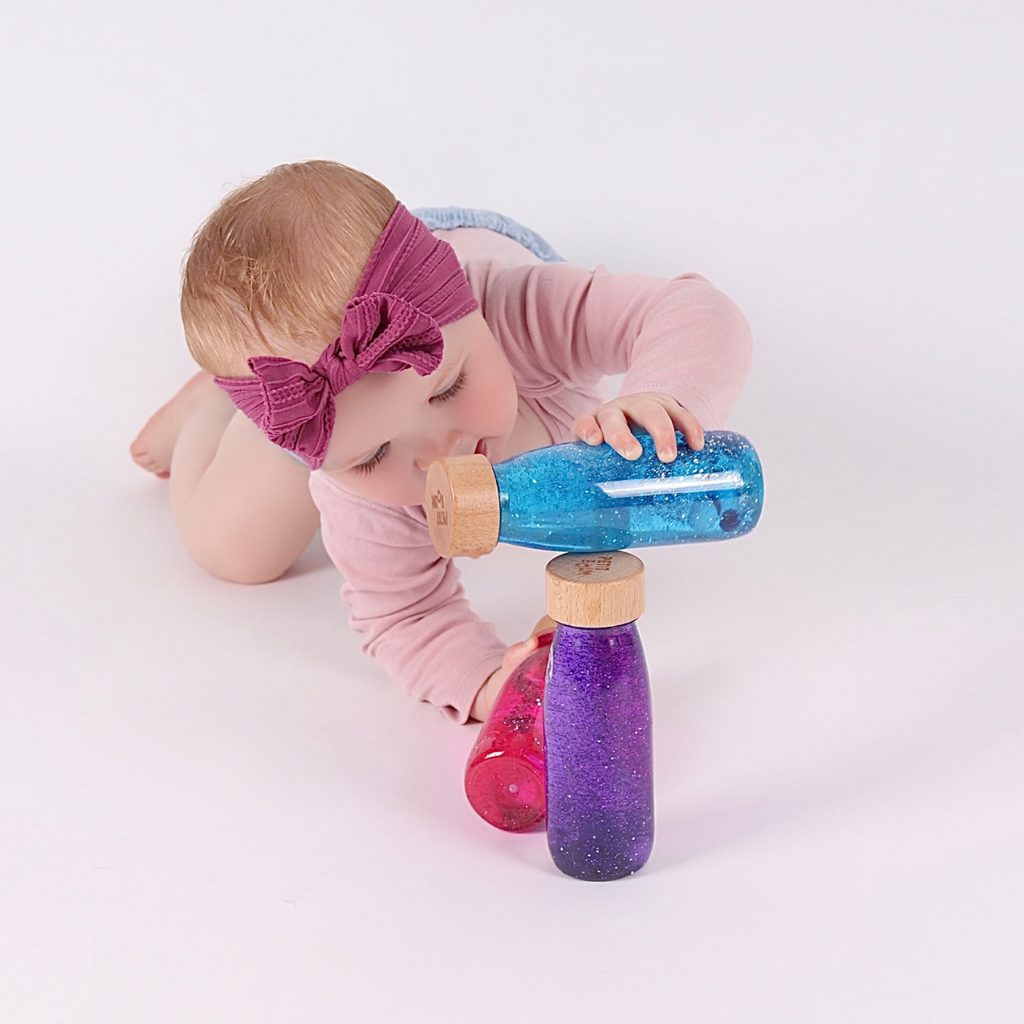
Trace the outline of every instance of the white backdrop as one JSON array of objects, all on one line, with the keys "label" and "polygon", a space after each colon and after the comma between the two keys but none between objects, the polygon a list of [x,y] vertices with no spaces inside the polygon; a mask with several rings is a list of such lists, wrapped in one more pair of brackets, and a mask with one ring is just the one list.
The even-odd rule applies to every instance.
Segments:
[{"label": "white backdrop", "polygon": [[[1021,448],[1024,18],[1017,3],[538,3],[265,3],[4,2],[0,25],[3,133],[2,274],[3,677],[0,693],[0,1018],[21,1022],[479,1022],[805,1024],[1019,1020],[1024,1012],[1024,766],[1021,617]],[[648,552],[649,610],[641,624],[654,682],[658,836],[651,863],[633,878],[604,886],[571,881],[552,868],[542,834],[504,836],[475,819],[461,794],[461,768],[474,734],[405,697],[357,650],[333,569],[315,542],[294,573],[265,588],[230,587],[192,567],[174,533],[163,484],[131,465],[126,447],[143,420],[191,372],[177,317],[177,273],[192,232],[227,189],[285,160],[336,158],[382,178],[405,203],[494,207],[535,228],[575,263],[664,274],[698,270],[738,301],[755,330],[755,371],[730,423],[760,448],[768,496],[760,528],[741,543]],[[466,569],[477,606],[515,640],[540,613],[544,554],[504,549]]]}]

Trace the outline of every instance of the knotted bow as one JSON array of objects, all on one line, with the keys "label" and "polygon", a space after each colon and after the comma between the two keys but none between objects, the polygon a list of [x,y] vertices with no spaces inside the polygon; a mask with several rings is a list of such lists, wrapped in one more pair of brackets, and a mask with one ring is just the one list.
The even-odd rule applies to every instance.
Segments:
[{"label": "knotted bow", "polygon": [[334,424],[335,412],[333,397],[368,374],[413,368],[421,377],[432,373],[440,363],[444,344],[439,324],[433,317],[395,294],[376,292],[356,297],[346,305],[341,335],[326,349],[312,366],[283,357],[257,356],[247,361],[256,378],[230,379],[218,378],[217,383],[230,395],[236,406],[259,426],[275,444],[297,453],[313,470],[321,467]]}]

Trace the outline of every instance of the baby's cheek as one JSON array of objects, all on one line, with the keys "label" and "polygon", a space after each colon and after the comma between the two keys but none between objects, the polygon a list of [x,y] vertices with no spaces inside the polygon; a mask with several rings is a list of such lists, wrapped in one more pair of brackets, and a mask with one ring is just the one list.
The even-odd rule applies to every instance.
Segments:
[{"label": "baby's cheek", "polygon": [[491,366],[481,388],[475,393],[473,413],[489,422],[490,428],[486,433],[501,434],[510,432],[515,424],[518,405],[518,396],[510,368],[506,365],[498,364]]},{"label": "baby's cheek", "polygon": [[423,483],[419,476],[395,464],[387,467],[383,464],[368,475],[349,472],[338,474],[327,474],[344,489],[357,496],[374,503],[392,507],[400,507],[419,504],[423,501]]}]

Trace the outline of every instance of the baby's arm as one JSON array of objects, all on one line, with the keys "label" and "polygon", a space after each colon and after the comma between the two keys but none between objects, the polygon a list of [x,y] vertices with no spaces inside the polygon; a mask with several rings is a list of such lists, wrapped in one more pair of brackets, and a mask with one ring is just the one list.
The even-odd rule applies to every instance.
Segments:
[{"label": "baby's arm", "polygon": [[675,456],[675,427],[681,430],[691,446],[700,447],[703,428],[720,430],[749,373],[752,346],[749,326],[736,304],[702,277],[693,273],[667,279],[635,275],[612,275],[600,267],[592,271],[566,264],[511,268],[496,262],[481,261],[466,267],[487,319],[502,339],[515,366],[520,394],[541,398],[563,385],[583,390],[607,375],[626,374],[620,397],[596,407],[573,410],[573,432],[585,439],[607,440],[626,457],[635,457],[639,448],[627,431],[630,420],[651,431],[661,452]]},{"label": "baby's arm", "polygon": [[[573,421],[572,432],[591,445],[607,442],[627,459],[637,459],[643,451],[629,429],[632,423],[651,434],[661,461],[672,462],[677,454],[676,431],[680,430],[691,449],[699,450],[704,445],[703,428],[699,417],[679,399],[687,401],[722,423],[749,371],[751,347],[749,326],[735,304],[701,277],[689,274],[660,283],[634,276],[618,278],[597,274],[577,321],[587,349],[599,348],[591,357],[600,362],[603,358],[620,367],[627,352],[627,373],[621,395]],[[616,301],[626,303],[624,316],[612,308]],[[602,357],[601,340],[607,348]]]},{"label": "baby's arm", "polygon": [[349,625],[363,636],[362,650],[374,658],[399,685],[415,697],[437,705],[451,718],[462,723],[468,719],[482,685],[502,666],[507,650],[490,623],[482,622],[469,606],[454,561],[439,557],[431,542],[423,508],[387,508],[351,495],[320,473],[312,473],[309,487],[321,514],[322,536],[329,554],[346,579],[341,594],[353,609]]}]

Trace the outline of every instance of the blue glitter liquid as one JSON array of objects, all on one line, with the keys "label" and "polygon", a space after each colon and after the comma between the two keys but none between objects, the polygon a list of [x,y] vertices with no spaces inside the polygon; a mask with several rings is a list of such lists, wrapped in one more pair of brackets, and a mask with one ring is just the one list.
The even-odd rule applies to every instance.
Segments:
[{"label": "blue glitter liquid", "polygon": [[600,881],[620,878],[639,870],[648,859],[653,845],[654,822],[650,692],[647,667],[635,622],[606,628],[583,628],[558,624],[548,666],[544,705],[547,770],[547,838],[552,858],[559,870],[578,879]]},{"label": "blue glitter liquid", "polygon": [[635,462],[624,459],[607,444],[596,446],[575,442],[531,451],[493,466],[499,492],[500,514],[499,540],[522,546],[564,552],[590,552],[729,539],[751,532],[760,517],[763,499],[762,471],[756,451],[745,437],[728,431],[708,431],[702,451],[690,450],[681,433],[677,433],[678,457],[669,465],[659,461],[650,434],[636,434],[644,452]]}]

